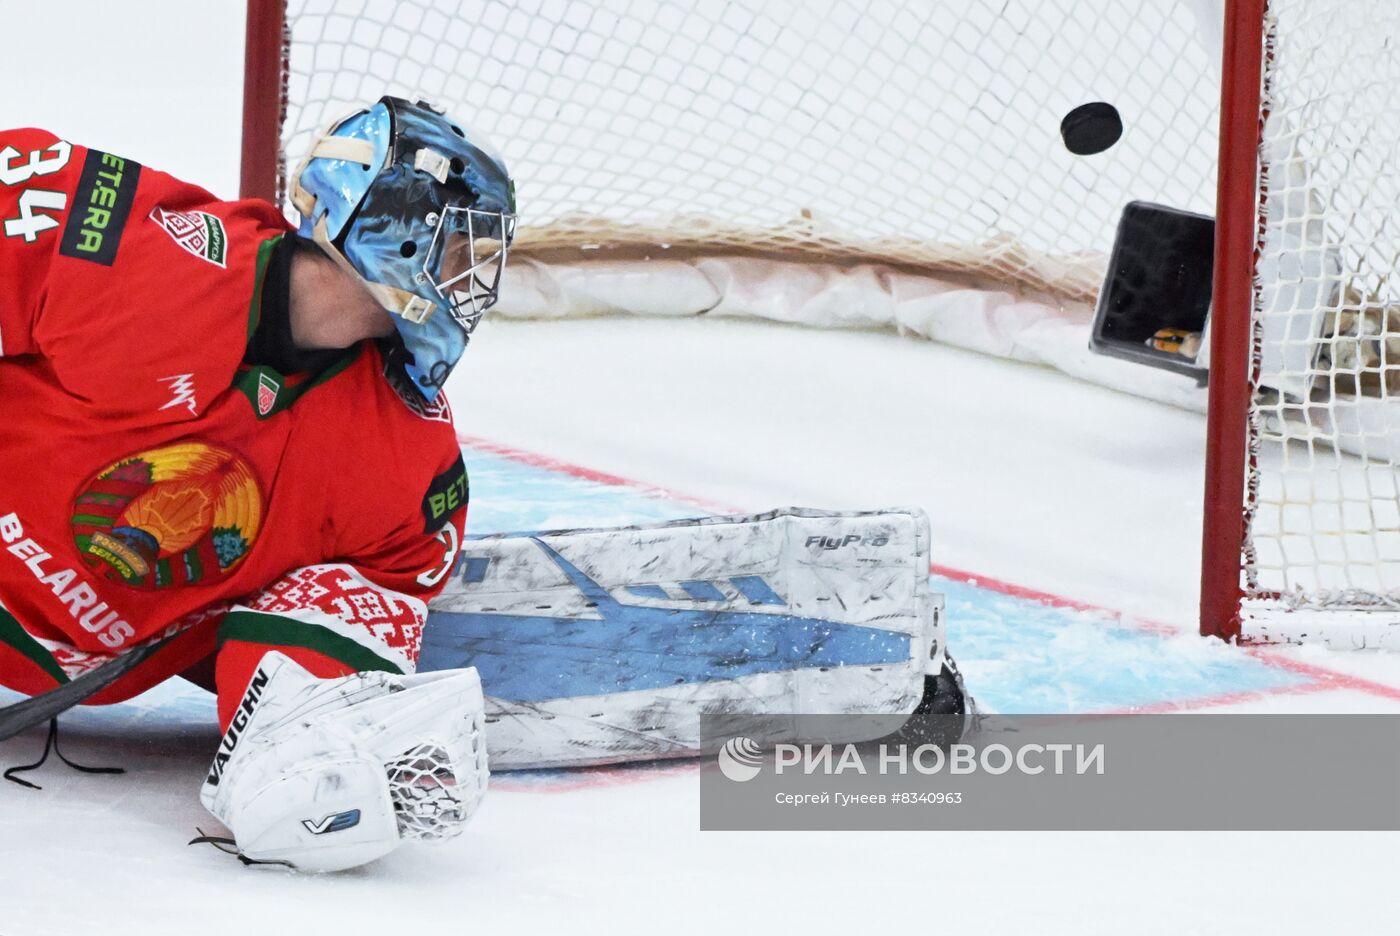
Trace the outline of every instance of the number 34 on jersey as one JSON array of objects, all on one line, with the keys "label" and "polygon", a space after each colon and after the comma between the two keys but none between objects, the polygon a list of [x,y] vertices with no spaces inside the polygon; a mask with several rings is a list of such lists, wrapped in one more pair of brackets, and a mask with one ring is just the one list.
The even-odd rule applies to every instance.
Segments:
[{"label": "number 34 on jersey", "polygon": [[[4,219],[4,233],[6,237],[21,237],[27,242],[33,243],[41,232],[58,227],[60,214],[67,208],[67,193],[32,186],[22,192],[18,199],[19,217]],[[53,174],[64,168],[71,158],[71,145],[65,141],[58,141],[49,147],[24,154],[10,145],[0,149],[0,185],[12,186],[23,185],[35,178]]]}]

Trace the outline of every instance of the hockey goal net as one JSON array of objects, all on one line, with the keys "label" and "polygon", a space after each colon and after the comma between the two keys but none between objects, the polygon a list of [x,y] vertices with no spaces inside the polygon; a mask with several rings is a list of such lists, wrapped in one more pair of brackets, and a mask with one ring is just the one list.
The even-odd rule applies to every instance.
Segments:
[{"label": "hockey goal net", "polygon": [[[252,9],[287,24],[285,118],[244,164],[262,175],[249,184],[265,195],[282,183],[266,174],[277,159],[300,153],[329,122],[385,93],[432,99],[486,132],[503,152],[517,180],[521,212],[517,255],[552,259],[737,253],[792,259],[866,260],[921,271],[985,274],[999,282],[1091,301],[1103,276],[1103,261],[1124,199],[1138,196],[1209,213],[1213,207],[1218,56],[1198,26],[1193,3],[1136,4],[1119,0],[816,0],[710,3],[693,0],[359,0],[253,0]],[[1059,120],[1070,108],[1094,99],[1110,100],[1129,116],[1130,129],[1109,160],[1086,160],[1069,154],[1059,139]],[[273,25],[255,43],[266,49]]]},{"label": "hockey goal net", "polygon": [[1272,641],[1315,639],[1350,649],[1400,645],[1400,376],[1400,230],[1400,125],[1390,113],[1400,73],[1400,6],[1383,0],[1252,0],[1233,4],[1226,59],[1236,61],[1237,81],[1226,86],[1214,322],[1203,610],[1207,631]]},{"label": "hockey goal net", "polygon": [[[1221,0],[734,0],[722,4],[688,0],[249,0],[243,193],[279,199],[285,170],[328,123],[386,93],[435,101],[493,138],[517,178],[521,220],[498,314],[554,315],[608,311],[754,314],[833,325],[890,324],[982,350],[1051,362],[1074,374],[1204,409],[1204,394],[1185,378],[1087,359],[1087,323],[1123,205],[1139,199],[1206,214],[1220,212],[1202,630],[1229,636],[1269,608],[1296,624],[1300,609],[1400,608],[1399,440],[1385,429],[1390,390],[1390,267],[1397,259],[1394,162],[1400,123],[1386,117],[1400,32],[1390,0],[1231,0],[1222,18]],[[1077,104],[1110,101],[1127,127],[1116,146],[1097,156],[1074,157],[1059,139],[1060,119]],[[1288,354],[1261,355],[1265,332]]]}]

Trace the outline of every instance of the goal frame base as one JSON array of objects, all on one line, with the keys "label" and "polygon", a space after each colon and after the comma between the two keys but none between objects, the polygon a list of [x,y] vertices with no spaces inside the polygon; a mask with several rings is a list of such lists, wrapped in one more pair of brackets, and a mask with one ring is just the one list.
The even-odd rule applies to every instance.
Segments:
[{"label": "goal frame base", "polygon": [[1247,599],[1240,604],[1238,643],[1251,645],[1314,644],[1341,650],[1379,650],[1400,651],[1400,610],[1359,610],[1355,608],[1295,608],[1278,599]]}]

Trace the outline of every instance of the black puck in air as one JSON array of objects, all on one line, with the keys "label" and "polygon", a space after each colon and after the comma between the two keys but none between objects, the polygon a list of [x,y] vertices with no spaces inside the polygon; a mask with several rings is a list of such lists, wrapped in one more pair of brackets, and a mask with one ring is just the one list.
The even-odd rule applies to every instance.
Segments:
[{"label": "black puck in air", "polygon": [[1122,137],[1123,125],[1119,113],[1113,105],[1105,102],[1090,102],[1074,108],[1063,118],[1060,129],[1065,146],[1075,155],[1090,155],[1102,152],[1113,146]]}]

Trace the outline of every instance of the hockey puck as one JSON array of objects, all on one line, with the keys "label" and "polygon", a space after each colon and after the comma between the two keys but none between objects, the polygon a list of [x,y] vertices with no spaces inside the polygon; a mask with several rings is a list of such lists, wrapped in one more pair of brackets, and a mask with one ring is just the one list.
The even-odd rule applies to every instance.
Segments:
[{"label": "hockey puck", "polygon": [[1074,108],[1062,120],[1060,129],[1062,138],[1067,149],[1077,155],[1091,155],[1105,151],[1117,143],[1123,133],[1123,125],[1118,110],[1107,102],[1090,102]]}]

